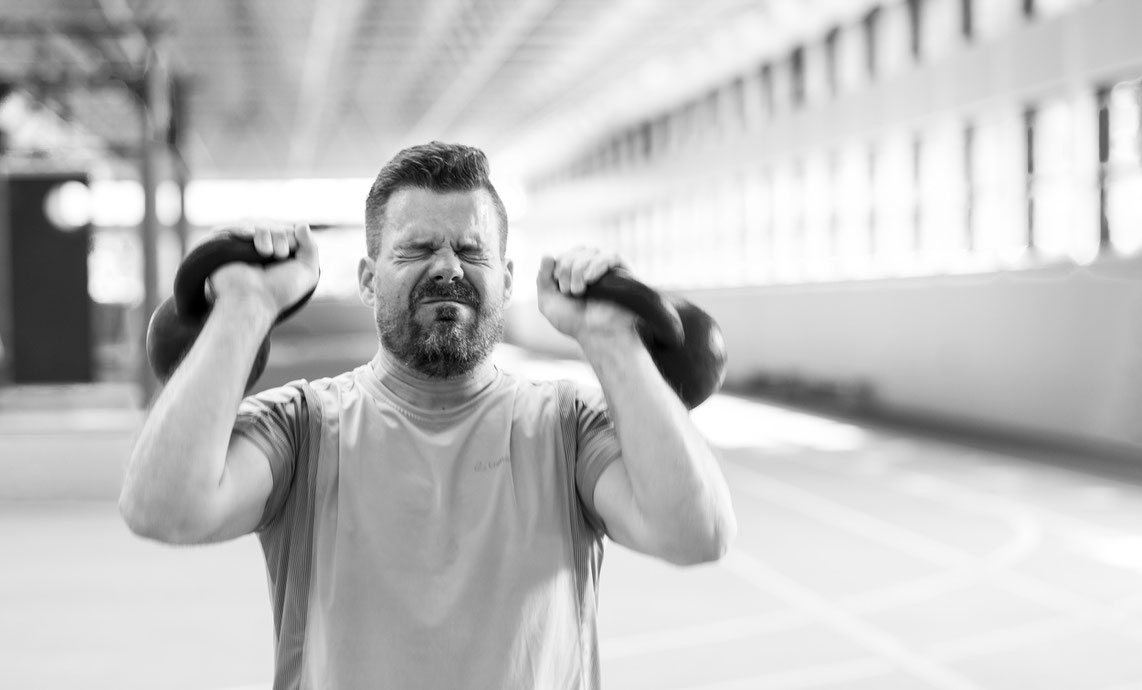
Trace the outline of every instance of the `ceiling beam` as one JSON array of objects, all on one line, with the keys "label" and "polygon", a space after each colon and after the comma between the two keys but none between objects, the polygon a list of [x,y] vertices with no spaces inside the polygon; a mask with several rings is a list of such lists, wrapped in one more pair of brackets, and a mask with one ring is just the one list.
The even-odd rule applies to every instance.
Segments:
[{"label": "ceiling beam", "polygon": [[469,0],[431,0],[423,15],[423,21],[418,30],[418,35],[411,52],[404,58],[402,66],[387,89],[393,103],[400,104],[406,102],[413,88],[420,82],[425,71],[433,60],[437,59],[445,46],[452,26]]},{"label": "ceiling beam", "polygon": [[135,26],[134,30],[117,33],[110,37],[122,56],[125,63],[132,65],[137,65],[145,63],[147,54],[147,48],[151,41],[150,36],[144,32],[134,11],[126,0],[95,0],[95,5],[108,27],[115,26]]},{"label": "ceiling beam", "polygon": [[287,166],[293,174],[306,174],[314,163],[321,138],[325,133],[324,126],[333,110],[342,102],[341,94],[348,85],[351,72],[345,64],[353,43],[352,38],[363,12],[368,8],[367,0],[324,0],[316,3],[309,36],[305,49],[304,66],[299,87]]},{"label": "ceiling beam", "polygon": [[443,133],[461,116],[480,91],[511,57],[522,43],[551,12],[560,0],[522,0],[506,20],[498,24],[486,43],[480,47],[475,55],[445,88],[440,90],[436,99],[421,116],[418,121],[405,132],[403,139],[407,144],[420,143],[429,139],[443,137]]}]

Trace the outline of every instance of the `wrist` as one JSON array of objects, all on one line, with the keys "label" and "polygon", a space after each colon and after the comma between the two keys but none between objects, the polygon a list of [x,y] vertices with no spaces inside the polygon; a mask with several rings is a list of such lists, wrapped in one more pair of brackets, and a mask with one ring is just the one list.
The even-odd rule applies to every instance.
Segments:
[{"label": "wrist", "polygon": [[259,330],[268,330],[273,324],[277,316],[277,307],[269,297],[253,294],[227,294],[217,296],[211,309],[211,315],[231,320],[247,323]]},{"label": "wrist", "polygon": [[612,358],[618,355],[627,355],[644,351],[645,347],[635,328],[626,329],[609,331],[592,331],[579,334],[576,339],[588,360],[593,361],[602,358]]}]

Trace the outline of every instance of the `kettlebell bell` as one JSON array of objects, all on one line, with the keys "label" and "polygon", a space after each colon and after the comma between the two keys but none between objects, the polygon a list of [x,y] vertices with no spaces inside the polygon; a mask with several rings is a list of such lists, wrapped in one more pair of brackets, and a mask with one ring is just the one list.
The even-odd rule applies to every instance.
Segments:
[{"label": "kettlebell bell", "polygon": [[[174,279],[173,294],[159,305],[149,321],[146,342],[148,362],[159,380],[166,383],[189,351],[204,326],[212,306],[206,292],[207,279],[218,268],[226,263],[241,262],[264,266],[281,260],[276,257],[263,255],[254,246],[252,237],[238,235],[231,232],[221,232],[209,238],[189,252],[180,265]],[[270,351],[270,334],[266,335],[257,353],[245,386],[245,393],[249,392],[264,371]],[[308,302],[316,288],[316,283],[311,290],[294,304],[281,312],[275,321],[275,326],[291,317]]]},{"label": "kettlebell bell", "polygon": [[585,288],[584,297],[612,302],[629,310],[639,317],[637,331],[660,373],[689,410],[695,408],[720,389],[724,381],[727,356],[723,334],[717,323],[709,314],[685,299],[675,296],[667,297],[636,279],[625,269],[613,268]]}]

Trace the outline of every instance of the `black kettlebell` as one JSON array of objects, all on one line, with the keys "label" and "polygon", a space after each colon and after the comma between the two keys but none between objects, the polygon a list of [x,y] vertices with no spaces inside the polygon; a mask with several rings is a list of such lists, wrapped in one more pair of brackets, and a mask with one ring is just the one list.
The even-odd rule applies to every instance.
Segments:
[{"label": "black kettlebell", "polygon": [[720,327],[708,313],[680,297],[667,297],[635,279],[624,269],[612,269],[587,287],[584,294],[585,298],[610,301],[634,312],[640,318],[637,327],[639,335],[664,379],[673,389],[689,410],[695,408],[720,389],[725,379],[726,348]]},{"label": "black kettlebell", "polygon": [[[230,232],[223,232],[209,238],[189,252],[180,265],[175,276],[172,296],[163,301],[152,315],[148,327],[146,345],[148,361],[156,376],[165,384],[188,352],[204,326],[211,307],[206,291],[207,278],[219,267],[227,263],[241,262],[263,266],[281,260],[276,257],[263,255],[255,248],[252,237],[238,235]],[[265,369],[270,349],[270,336],[267,335],[260,347],[245,386],[247,394]],[[317,285],[294,304],[280,313],[275,322],[279,324],[290,317],[309,301]]]}]

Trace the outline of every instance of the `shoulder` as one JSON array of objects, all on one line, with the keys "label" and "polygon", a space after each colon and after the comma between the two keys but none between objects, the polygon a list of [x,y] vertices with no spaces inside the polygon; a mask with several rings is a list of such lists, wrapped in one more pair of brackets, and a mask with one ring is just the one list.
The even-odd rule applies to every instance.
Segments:
[{"label": "shoulder", "polygon": [[304,387],[309,383],[304,380],[296,380],[283,385],[262,390],[243,399],[238,414],[253,413],[266,410],[287,407],[293,405],[304,405]]},{"label": "shoulder", "polygon": [[564,413],[575,413],[585,408],[594,409],[603,409],[606,405],[601,389],[598,385],[592,385],[587,382],[568,378],[550,379],[529,379],[513,376],[515,381],[517,408],[541,410],[543,409],[558,410]]},{"label": "shoulder", "polygon": [[354,385],[352,371],[332,377],[328,377],[311,380],[305,379],[298,379],[279,386],[271,387],[244,398],[239,409],[239,415],[263,413],[272,410],[280,410],[292,408],[299,413],[308,409],[315,400],[307,393],[316,394],[344,390]]}]

